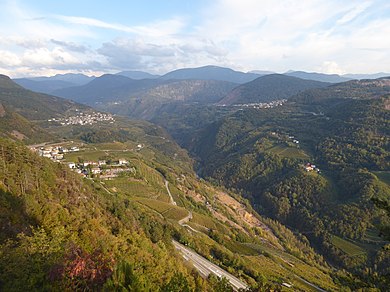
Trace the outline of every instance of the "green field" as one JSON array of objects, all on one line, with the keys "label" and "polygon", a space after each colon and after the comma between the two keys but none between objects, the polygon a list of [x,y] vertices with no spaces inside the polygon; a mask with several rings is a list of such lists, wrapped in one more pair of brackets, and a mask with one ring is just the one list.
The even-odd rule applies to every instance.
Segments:
[{"label": "green field", "polygon": [[177,221],[178,221],[184,218],[188,215],[188,211],[185,209],[177,207],[173,207],[173,205],[170,209],[162,213],[162,214],[165,218],[170,219]]},{"label": "green field", "polygon": [[104,181],[106,187],[110,189],[115,188],[119,192],[129,196],[133,196],[151,198],[157,198],[163,201],[168,201],[168,196],[161,190],[157,190],[154,187],[150,186],[141,180],[136,180],[126,177],[114,178],[116,179]]},{"label": "green field", "polygon": [[290,147],[283,145],[277,145],[267,150],[272,153],[288,158],[307,159],[310,157],[302,150],[294,147]]},{"label": "green field", "polygon": [[141,198],[138,199],[136,199],[136,201],[150,208],[159,213],[163,216],[168,219],[176,220],[177,221],[187,216],[189,212],[185,209],[180,207],[174,206],[168,203],[166,203],[159,201]]},{"label": "green field", "polygon": [[241,243],[234,241],[227,241],[225,244],[225,245],[228,249],[234,253],[237,253],[245,255],[258,255],[262,253],[251,247],[250,245]]},{"label": "green field", "polygon": [[333,245],[340,249],[344,252],[350,256],[355,256],[362,255],[366,254],[366,251],[362,248],[355,244],[347,240],[341,238],[337,236],[332,236],[332,238],[331,240]]}]

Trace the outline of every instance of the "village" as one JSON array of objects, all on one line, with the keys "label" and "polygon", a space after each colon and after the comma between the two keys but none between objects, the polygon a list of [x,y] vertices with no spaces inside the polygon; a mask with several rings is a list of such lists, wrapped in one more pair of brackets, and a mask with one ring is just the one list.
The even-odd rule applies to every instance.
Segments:
[{"label": "village", "polygon": [[49,158],[54,161],[60,161],[64,159],[64,154],[72,152],[76,152],[80,151],[80,150],[79,146],[76,146],[66,147],[59,145],[55,145],[57,146],[37,146],[39,147],[31,146],[30,149],[32,151],[38,153],[38,155],[44,157]]},{"label": "village", "polygon": [[64,126],[65,125],[91,125],[99,122],[108,121],[111,123],[114,123],[114,119],[112,115],[107,113],[96,112],[88,113],[88,114],[81,112],[80,111],[77,115],[68,117],[66,118],[54,118],[48,119],[48,122],[55,122],[59,123]]},{"label": "village", "polygon": [[[130,163],[125,159],[112,160],[108,161],[104,160],[92,161],[66,162],[63,157],[68,153],[77,152],[81,151],[79,146],[74,146],[66,147],[62,145],[48,145],[46,146],[34,146],[30,147],[30,150],[37,153],[39,156],[48,158],[56,162],[67,164],[70,169],[75,172],[85,177],[91,178],[94,177],[98,177],[102,179],[111,179],[116,177],[125,172],[135,174],[136,170],[134,167],[130,167]],[[142,149],[143,145],[139,143],[136,150]]]},{"label": "village", "polygon": [[130,167],[130,163],[125,159],[119,159],[115,161],[97,160],[99,161],[85,161],[77,163],[71,162],[68,163],[68,167],[77,173],[86,177],[92,178],[93,177],[97,177],[101,179],[111,179],[119,176],[120,174],[127,173],[135,174],[137,170],[133,167]]},{"label": "village", "polygon": [[277,100],[266,103],[254,103],[242,104],[238,104],[232,105],[235,107],[242,107],[258,109],[266,109],[273,108],[278,106],[282,106],[287,100],[285,99],[281,99],[283,100]]}]

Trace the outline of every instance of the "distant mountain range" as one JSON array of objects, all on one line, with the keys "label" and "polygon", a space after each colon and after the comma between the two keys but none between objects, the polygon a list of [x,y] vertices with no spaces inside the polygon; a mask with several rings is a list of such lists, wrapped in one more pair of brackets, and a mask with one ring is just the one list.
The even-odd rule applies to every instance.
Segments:
[{"label": "distant mountain range", "polygon": [[357,80],[366,79],[375,79],[385,77],[389,77],[390,75],[390,73],[389,73],[379,72],[381,73],[367,74],[346,74],[341,76],[346,77],[352,79],[359,79]]},{"label": "distant mountain range", "polygon": [[284,73],[284,75],[295,77],[297,77],[303,79],[318,81],[324,82],[335,83],[343,82],[351,80],[353,78],[349,78],[335,74],[330,74],[318,73],[312,72],[312,73],[301,71],[294,71],[290,72]]},{"label": "distant mountain range", "polygon": [[193,68],[188,68],[180,69],[173,71],[161,76],[161,79],[167,80],[172,79],[184,79],[207,80],[215,80],[224,81],[242,84],[254,80],[262,75],[251,73],[246,73],[226,68],[215,66],[203,66],[205,67]]},{"label": "distant mountain range", "polygon": [[[140,71],[123,71],[116,74],[106,74],[96,78],[78,74],[67,74],[48,77],[23,78],[13,80],[18,84],[30,90],[73,100],[90,106],[135,118],[153,119],[155,114],[165,105],[173,103],[191,103],[229,105],[247,103],[267,102],[280,99],[287,99],[297,95],[296,98],[300,98],[299,93],[309,90],[304,96],[308,98],[311,94],[315,98],[322,95],[324,91],[334,91],[334,96],[339,96],[338,86],[352,88],[348,93],[352,98],[359,94],[359,86],[365,82],[353,81],[348,77],[333,74],[311,73],[300,71],[290,71],[283,74],[273,74],[269,71],[254,71],[246,73],[216,66],[203,66],[205,67],[179,69],[160,76]],[[371,90],[363,90],[373,95],[381,93],[381,87],[373,86]],[[328,89],[320,90],[332,84],[337,84]],[[377,73],[381,75],[386,73]]]},{"label": "distant mountain range", "polygon": [[92,76],[92,77],[82,74],[66,73],[68,74],[58,74],[54,76],[48,77],[39,77],[29,78],[30,80],[39,81],[45,81],[52,80],[68,82],[74,84],[78,85],[82,85],[87,83],[94,79],[96,77]]},{"label": "distant mountain range", "polygon": [[[185,68],[172,71],[160,76],[141,71],[124,71],[116,73],[115,75],[129,78],[135,80],[142,80],[146,79],[153,80],[159,80],[158,84],[162,84],[168,80],[213,80],[230,82],[239,84],[243,84],[265,75],[275,74],[276,72],[260,70],[254,70],[247,73],[233,70],[229,68],[214,66],[205,66],[196,68]],[[49,77],[17,78],[13,80],[18,84],[28,89],[38,92],[50,94],[63,94],[68,96],[74,89],[68,91],[63,90],[71,87],[82,86],[94,80],[96,78],[80,74],[67,73],[69,74],[59,74]],[[345,82],[354,79],[374,79],[387,76],[390,76],[390,73],[362,74],[349,74],[343,75],[298,71],[287,71],[284,75],[310,80],[333,83]],[[108,76],[113,74],[104,74]],[[111,84],[109,87],[112,88]]]},{"label": "distant mountain range", "polygon": [[266,102],[274,100],[286,99],[300,92],[308,89],[325,87],[331,84],[318,81],[300,79],[300,78],[278,74],[272,74],[270,75],[262,76],[250,82],[241,85],[236,88],[225,97],[217,103],[221,105],[227,105],[251,103]]},{"label": "distant mountain range", "polygon": [[139,80],[131,79],[127,77],[119,75],[106,74],[96,78],[87,84],[79,86],[64,88],[54,91],[53,94],[59,96],[77,101],[83,103],[92,105],[98,102],[116,101],[125,99],[140,91],[147,90],[152,87],[161,84],[164,80],[154,79],[143,79]]},{"label": "distant mountain range", "polygon": [[160,77],[160,75],[154,75],[146,72],[138,71],[122,71],[115,74],[123,76],[133,79],[137,80],[144,79],[155,79]]},{"label": "distant mountain range", "polygon": [[57,90],[70,87],[75,86],[83,85],[93,80],[96,77],[91,77],[81,74],[77,74],[70,73],[66,74],[58,74],[54,76],[48,77],[19,78],[15,79],[13,81],[27,89],[34,91],[43,93],[50,94]]}]

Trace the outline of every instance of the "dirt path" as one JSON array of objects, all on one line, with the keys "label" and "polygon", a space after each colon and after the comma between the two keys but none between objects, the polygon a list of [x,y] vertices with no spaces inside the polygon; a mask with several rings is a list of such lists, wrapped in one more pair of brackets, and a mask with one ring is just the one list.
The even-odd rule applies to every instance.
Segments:
[{"label": "dirt path", "polygon": [[177,204],[174,200],[172,195],[169,189],[169,185],[168,187],[169,182],[166,180],[165,181],[165,186],[168,194],[170,198],[170,204],[177,206]]}]

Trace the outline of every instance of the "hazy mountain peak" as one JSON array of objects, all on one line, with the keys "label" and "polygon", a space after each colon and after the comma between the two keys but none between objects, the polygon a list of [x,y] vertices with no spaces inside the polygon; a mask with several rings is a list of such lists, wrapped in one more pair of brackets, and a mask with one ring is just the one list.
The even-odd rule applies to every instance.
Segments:
[{"label": "hazy mountain peak", "polygon": [[324,82],[336,83],[343,82],[350,80],[352,79],[350,78],[344,77],[337,74],[329,74],[313,72],[297,71],[289,71],[283,74],[290,76],[297,77],[302,79],[319,81]]},{"label": "hazy mountain peak", "polygon": [[124,76],[135,80],[146,79],[155,79],[161,76],[157,75],[156,75],[141,71],[134,71],[130,70],[128,71],[122,71],[115,74],[116,75]]},{"label": "hazy mountain peak", "polygon": [[186,79],[209,80],[213,80],[226,81],[236,83],[243,83],[248,82],[255,79],[261,75],[250,73],[246,73],[238,71],[228,68],[211,65],[201,67],[193,68],[186,68],[175,70],[164,75],[161,78],[166,80],[171,79]]}]

